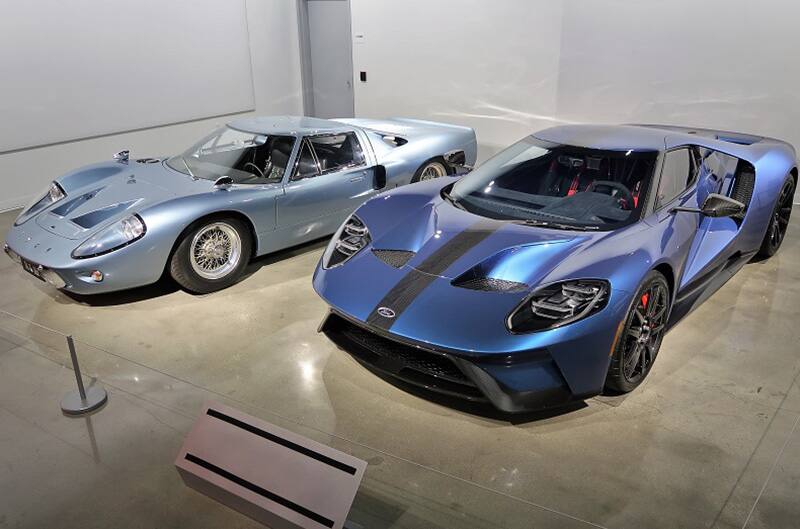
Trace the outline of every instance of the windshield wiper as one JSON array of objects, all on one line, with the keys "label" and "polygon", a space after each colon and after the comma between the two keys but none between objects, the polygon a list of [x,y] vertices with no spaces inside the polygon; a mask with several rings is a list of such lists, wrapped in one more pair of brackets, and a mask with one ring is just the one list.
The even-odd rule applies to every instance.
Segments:
[{"label": "windshield wiper", "polygon": [[527,226],[544,227],[558,229],[580,231],[594,231],[599,230],[599,226],[593,225],[574,225],[534,219],[525,219],[519,222]]},{"label": "windshield wiper", "polygon": [[442,196],[449,202],[456,207],[462,210],[467,211],[465,207],[461,204],[456,201],[447,191],[442,191]]},{"label": "windshield wiper", "polygon": [[186,157],[180,156],[181,159],[186,168],[189,173],[189,174],[193,180],[197,180],[198,179],[194,174],[185,158]]}]

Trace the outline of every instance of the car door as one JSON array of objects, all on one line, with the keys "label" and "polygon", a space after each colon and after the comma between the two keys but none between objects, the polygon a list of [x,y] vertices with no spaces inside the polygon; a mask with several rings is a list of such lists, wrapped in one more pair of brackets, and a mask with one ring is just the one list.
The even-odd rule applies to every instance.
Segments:
[{"label": "car door", "polygon": [[681,146],[665,151],[662,156],[660,176],[650,199],[652,208],[655,212],[652,217],[661,233],[660,248],[661,254],[670,257],[673,262],[684,266],[675,270],[677,278],[683,277],[692,242],[695,238],[701,223],[697,214],[676,213],[672,210],[677,206],[697,208],[702,194],[698,192],[699,154],[693,146]]},{"label": "car door", "polygon": [[284,185],[284,193],[277,201],[277,223],[280,230],[289,230],[294,237],[307,240],[322,236],[333,232],[347,215],[355,209],[374,192],[374,167],[368,167],[364,149],[355,130],[307,136],[302,140],[293,169]]}]

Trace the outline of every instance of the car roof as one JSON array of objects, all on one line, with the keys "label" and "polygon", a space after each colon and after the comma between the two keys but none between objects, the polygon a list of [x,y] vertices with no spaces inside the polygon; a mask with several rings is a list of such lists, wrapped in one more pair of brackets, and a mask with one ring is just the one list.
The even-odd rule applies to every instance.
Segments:
[{"label": "car roof", "polygon": [[555,143],[601,150],[622,151],[660,151],[682,145],[698,145],[725,152],[744,159],[753,160],[768,150],[776,148],[785,149],[794,156],[794,148],[781,140],[757,135],[710,129],[665,125],[638,124],[634,125],[593,125],[576,124],[553,127],[537,132],[533,136],[539,139]]},{"label": "car roof", "polygon": [[542,140],[560,144],[603,150],[612,150],[661,151],[665,149],[665,138],[670,132],[660,129],[628,125],[566,125],[546,129],[533,135]]},{"label": "car roof", "polygon": [[352,130],[353,127],[344,123],[331,120],[300,116],[258,116],[238,119],[231,122],[227,125],[238,130],[260,134],[270,134],[303,135],[323,132],[334,132],[342,130]]}]

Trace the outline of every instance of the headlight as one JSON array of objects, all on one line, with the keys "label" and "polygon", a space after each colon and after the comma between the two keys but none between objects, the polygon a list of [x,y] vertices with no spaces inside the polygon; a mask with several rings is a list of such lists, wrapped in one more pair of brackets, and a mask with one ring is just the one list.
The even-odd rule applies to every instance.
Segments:
[{"label": "headlight", "polygon": [[542,287],[534,291],[509,317],[507,322],[509,330],[516,333],[532,332],[551,329],[572,323],[587,317],[603,309],[607,304],[610,285],[606,280],[585,279],[583,280],[572,280],[556,283]]},{"label": "headlight", "polygon": [[326,249],[322,262],[325,269],[338,266],[344,263],[360,251],[371,243],[371,239],[368,228],[354,213],[344,223],[339,229]]},{"label": "headlight", "polygon": [[23,210],[14,223],[17,227],[49,206],[63,199],[66,195],[64,191],[58,183],[52,182],[46,191],[38,195],[36,199],[26,207]]},{"label": "headlight", "polygon": [[144,221],[137,215],[132,215],[108,227],[95,235],[76,248],[72,253],[72,257],[78,259],[98,256],[113,251],[129,244],[141,238],[146,232],[146,227]]}]

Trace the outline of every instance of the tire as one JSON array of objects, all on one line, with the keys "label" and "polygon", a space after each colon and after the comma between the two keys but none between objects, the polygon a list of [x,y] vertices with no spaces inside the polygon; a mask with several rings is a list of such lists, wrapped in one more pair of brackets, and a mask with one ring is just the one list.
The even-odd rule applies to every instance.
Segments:
[{"label": "tire", "polygon": [[775,207],[770,217],[766,232],[760,248],[757,255],[763,258],[768,258],[774,255],[780,247],[785,237],[791,215],[794,196],[795,182],[791,175],[785,181],[778,196]]},{"label": "tire", "polygon": [[648,375],[657,356],[663,338],[671,307],[669,286],[664,276],[660,272],[653,270],[646,277],[633,299],[613,353],[605,385],[606,389],[621,393],[627,393],[639,386]]},{"label": "tire", "polygon": [[243,221],[233,218],[213,218],[201,220],[184,233],[170,260],[170,275],[181,287],[190,292],[198,294],[204,294],[227,288],[239,280],[252,255],[253,243],[249,228]]},{"label": "tire", "polygon": [[420,166],[412,178],[411,183],[432,179],[449,175],[450,173],[448,166],[444,159],[440,157],[436,157],[427,161]]}]

